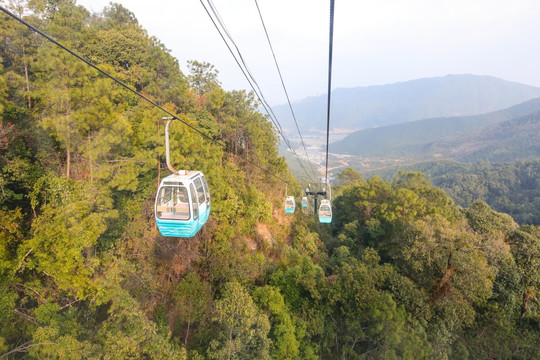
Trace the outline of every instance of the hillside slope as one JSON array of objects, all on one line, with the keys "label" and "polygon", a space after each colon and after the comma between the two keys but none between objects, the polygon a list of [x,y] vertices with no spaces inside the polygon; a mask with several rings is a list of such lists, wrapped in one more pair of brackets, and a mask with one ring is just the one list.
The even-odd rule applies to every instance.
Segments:
[{"label": "hillside slope", "polygon": [[536,112],[531,114],[490,126],[482,130],[477,131],[464,138],[457,138],[452,141],[438,144],[434,144],[432,151],[442,152],[448,154],[454,158],[465,161],[476,161],[480,160],[498,162],[513,161],[519,159],[532,159],[540,157],[540,112]]},{"label": "hillside slope", "polygon": [[[470,134],[493,125],[524,116],[540,111],[540,97],[499,111],[479,115],[460,117],[452,117],[425,119],[412,122],[371,129],[362,130],[351,134],[342,140],[331,144],[331,152],[335,153],[362,156],[404,156],[425,153],[446,153],[453,150],[452,147],[456,147],[458,142],[463,141],[462,137],[466,135],[472,141],[476,141],[480,138],[484,141],[489,141],[490,137],[496,137],[497,127],[488,132]],[[431,143],[454,137],[458,138],[453,141],[435,145]],[[517,121],[506,125],[506,130],[513,125],[516,126],[521,122]],[[516,127],[515,131],[520,131]]]}]

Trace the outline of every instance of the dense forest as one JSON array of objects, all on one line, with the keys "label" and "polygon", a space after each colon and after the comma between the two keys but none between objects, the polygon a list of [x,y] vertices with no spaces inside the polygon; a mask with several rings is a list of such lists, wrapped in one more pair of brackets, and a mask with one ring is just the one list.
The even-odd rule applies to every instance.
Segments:
[{"label": "dense forest", "polygon": [[492,163],[488,162],[464,163],[453,161],[433,161],[398,167],[393,167],[369,173],[369,176],[377,175],[389,180],[393,178],[399,171],[419,171],[427,175],[433,184],[442,188],[459,206],[466,207],[476,200],[484,201],[497,211],[511,215],[514,220],[520,224],[540,225],[540,160],[533,160],[529,161],[519,161],[508,163]]},{"label": "dense forest", "polygon": [[[186,75],[160,40],[150,37],[129,10],[115,3],[94,16],[71,0],[9,1],[12,11],[215,139],[226,143],[228,152],[176,121],[171,131],[174,167],[204,171],[212,194],[212,213],[201,233],[191,239],[161,238],[154,222],[153,201],[159,180],[168,174],[164,161],[163,113],[5,15],[0,15],[0,230],[0,359],[399,359],[535,359],[540,357],[540,227],[519,225],[508,215],[496,212],[480,200],[465,208],[455,204],[442,190],[431,185],[420,173],[399,174],[391,182],[377,177],[367,180],[350,168],[341,172],[333,195],[334,221],[329,227],[299,210],[293,215],[284,214],[285,180],[289,182],[288,192],[300,196],[301,184],[288,173],[286,161],[278,156],[278,139],[267,118],[260,113],[252,93],[222,90],[215,67],[205,62],[191,61]],[[269,172],[246,161],[246,157]]]}]

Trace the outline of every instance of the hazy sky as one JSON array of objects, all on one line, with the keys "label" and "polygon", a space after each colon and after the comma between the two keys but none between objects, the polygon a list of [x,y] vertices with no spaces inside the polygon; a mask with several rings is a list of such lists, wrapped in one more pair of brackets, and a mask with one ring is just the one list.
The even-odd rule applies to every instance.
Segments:
[{"label": "hazy sky", "polygon": [[[377,85],[428,77],[467,73],[493,76],[540,87],[540,0],[335,0],[334,60],[332,88]],[[326,93],[327,83],[329,17],[329,0],[258,0],[291,100]],[[222,85],[226,90],[245,89],[249,86],[204,9],[199,0],[117,0],[132,12],[149,34],[158,37],[179,61],[182,71],[187,72],[186,60],[208,61],[217,67]],[[254,0],[212,0],[238,46],[269,103],[275,105],[286,101],[259,18]],[[81,4],[95,12],[100,12],[109,0],[77,0]]]}]

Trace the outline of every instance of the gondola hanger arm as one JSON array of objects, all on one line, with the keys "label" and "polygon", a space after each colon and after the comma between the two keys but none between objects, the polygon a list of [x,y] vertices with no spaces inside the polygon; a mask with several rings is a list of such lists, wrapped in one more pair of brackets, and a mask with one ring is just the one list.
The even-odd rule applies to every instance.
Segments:
[{"label": "gondola hanger arm", "polygon": [[165,134],[166,156],[166,163],[168,168],[172,173],[181,175],[185,174],[185,170],[183,170],[179,171],[173,168],[170,161],[170,155],[169,134],[169,129],[171,121],[175,119],[172,117],[162,117],[162,120],[167,120],[165,127]]}]

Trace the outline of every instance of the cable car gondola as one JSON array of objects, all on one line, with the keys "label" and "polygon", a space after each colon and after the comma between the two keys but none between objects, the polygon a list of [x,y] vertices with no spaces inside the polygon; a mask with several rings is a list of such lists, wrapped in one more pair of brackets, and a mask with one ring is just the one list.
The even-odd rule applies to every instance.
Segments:
[{"label": "cable car gondola", "polygon": [[307,207],[308,205],[308,201],[307,197],[303,197],[301,202],[301,206],[303,207]]},{"label": "cable car gondola", "polygon": [[330,201],[326,199],[322,199],[320,204],[318,212],[319,218],[320,223],[331,223],[332,219],[332,211]]},{"label": "cable car gondola", "polygon": [[160,233],[164,236],[189,237],[193,237],[208,220],[210,211],[210,196],[208,186],[205,178],[202,172],[198,171],[188,171],[184,170],[168,176],[161,181],[155,204],[155,212],[156,222]]},{"label": "cable car gondola", "polygon": [[201,171],[183,170],[177,171],[170,165],[169,148],[169,126],[171,121],[170,117],[165,127],[166,147],[166,157],[167,165],[172,174],[164,178],[160,183],[156,197],[155,204],[155,217],[158,228],[162,236],[187,237],[193,237],[202,227],[207,222],[210,212],[210,193],[208,185],[203,173]]},{"label": "cable car gondola", "polygon": [[295,209],[295,200],[294,196],[287,196],[286,200],[285,201],[285,209],[286,213],[294,213]]}]

